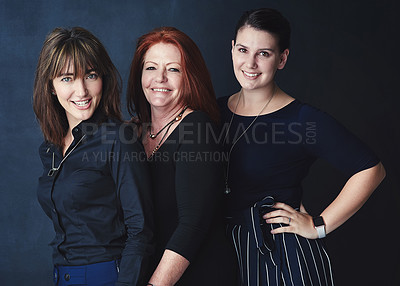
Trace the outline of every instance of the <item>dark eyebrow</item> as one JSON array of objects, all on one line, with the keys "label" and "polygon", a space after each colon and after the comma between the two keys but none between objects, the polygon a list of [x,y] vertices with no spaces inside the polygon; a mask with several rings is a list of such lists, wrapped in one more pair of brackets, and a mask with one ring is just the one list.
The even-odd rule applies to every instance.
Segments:
[{"label": "dark eyebrow", "polygon": [[59,77],[64,76],[74,76],[74,74],[72,73],[61,73],[59,76]]},{"label": "dark eyebrow", "polygon": [[[67,76],[75,76],[75,75],[74,73],[70,73],[66,72],[67,73],[62,73],[58,76],[60,77]],[[96,72],[97,71],[93,68],[86,70],[86,73],[84,74],[88,74],[92,72]]]},{"label": "dark eyebrow", "polygon": [[247,49],[249,47],[244,46],[246,45],[241,44],[237,44],[234,46],[240,46]]},{"label": "dark eyebrow", "polygon": [[[263,48],[261,49],[256,50],[259,51],[263,51],[267,50],[273,52],[274,50],[275,49],[267,48]],[[242,44],[237,44],[234,46],[239,46],[243,48],[248,49],[248,47]]]},{"label": "dark eyebrow", "polygon": [[263,48],[265,49],[260,49],[257,51],[265,51],[265,50],[269,51],[274,52],[274,50],[270,48]]}]

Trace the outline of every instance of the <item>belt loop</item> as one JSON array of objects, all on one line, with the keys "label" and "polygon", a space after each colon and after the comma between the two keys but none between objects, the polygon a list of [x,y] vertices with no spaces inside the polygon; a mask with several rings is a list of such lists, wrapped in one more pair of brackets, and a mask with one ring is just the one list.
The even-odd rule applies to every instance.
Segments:
[{"label": "belt loop", "polygon": [[116,267],[118,274],[120,271],[120,265],[121,259],[119,258],[120,259],[116,259],[115,262]]},{"label": "belt loop", "polygon": [[59,271],[57,266],[55,265],[54,264],[53,273],[53,279],[54,285],[58,285],[59,277]]}]

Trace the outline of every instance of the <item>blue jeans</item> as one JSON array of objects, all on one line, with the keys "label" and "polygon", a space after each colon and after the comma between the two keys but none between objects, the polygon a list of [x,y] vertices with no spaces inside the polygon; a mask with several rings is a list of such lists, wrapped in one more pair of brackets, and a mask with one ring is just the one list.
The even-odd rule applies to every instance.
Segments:
[{"label": "blue jeans", "polygon": [[119,266],[119,260],[112,260],[114,261],[103,262],[80,266],[62,266],[58,265],[54,266],[54,271],[53,280],[55,285],[58,286],[77,285],[84,286],[114,286],[118,278]]}]

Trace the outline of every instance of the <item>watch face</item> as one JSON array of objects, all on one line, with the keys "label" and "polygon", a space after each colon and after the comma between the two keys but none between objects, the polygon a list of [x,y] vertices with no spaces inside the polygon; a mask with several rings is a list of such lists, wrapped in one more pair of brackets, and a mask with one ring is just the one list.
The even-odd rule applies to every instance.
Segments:
[{"label": "watch face", "polygon": [[316,227],[320,226],[324,226],[325,224],[323,218],[320,216],[316,217],[313,218],[314,226]]}]

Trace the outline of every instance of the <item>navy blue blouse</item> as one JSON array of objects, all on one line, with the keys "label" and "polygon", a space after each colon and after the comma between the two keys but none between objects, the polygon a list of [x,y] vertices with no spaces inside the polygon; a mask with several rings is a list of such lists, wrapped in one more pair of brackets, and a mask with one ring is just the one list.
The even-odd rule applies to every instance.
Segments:
[{"label": "navy blue blouse", "polygon": [[[322,158],[344,173],[348,177],[358,172],[376,165],[380,161],[371,150],[337,121],[327,114],[309,105],[302,103],[298,100],[294,100],[283,108],[269,114],[259,116],[253,124],[233,147],[231,152],[228,176],[228,182],[231,192],[227,197],[229,211],[236,211],[250,206],[267,196],[273,196],[276,201],[284,202],[296,208],[300,206],[303,191],[301,186],[302,180],[306,177],[313,162],[318,158]],[[224,144],[224,151],[228,154],[233,144],[254,119],[254,116],[241,116],[235,114],[227,137]],[[218,99],[222,117],[222,133],[225,137],[232,114],[227,105],[229,96]]]},{"label": "navy blue blouse", "polygon": [[[39,179],[39,183],[37,191],[40,204],[47,215],[53,222],[56,235],[51,244],[53,248],[53,260],[55,265],[82,265],[113,260],[121,258],[120,270],[118,281],[127,285],[136,285],[137,280],[142,266],[143,257],[150,251],[149,242],[151,238],[150,223],[152,208],[150,194],[150,181],[146,160],[146,156],[141,145],[134,134],[132,126],[122,124],[109,120],[99,124],[91,120],[81,123],[73,129],[74,141],[68,149],[64,158],[60,150],[53,145],[45,142],[41,145],[39,151],[43,166],[43,174]],[[49,173],[50,169],[58,167],[61,162],[60,170]]]}]

